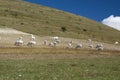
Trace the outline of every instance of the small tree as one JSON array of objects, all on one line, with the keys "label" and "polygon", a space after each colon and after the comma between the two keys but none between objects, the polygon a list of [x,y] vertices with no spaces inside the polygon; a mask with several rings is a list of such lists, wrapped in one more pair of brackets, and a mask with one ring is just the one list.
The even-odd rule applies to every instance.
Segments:
[{"label": "small tree", "polygon": [[82,30],[85,32],[88,30],[84,29]]},{"label": "small tree", "polygon": [[63,32],[67,31],[66,27],[61,27],[61,29]]}]

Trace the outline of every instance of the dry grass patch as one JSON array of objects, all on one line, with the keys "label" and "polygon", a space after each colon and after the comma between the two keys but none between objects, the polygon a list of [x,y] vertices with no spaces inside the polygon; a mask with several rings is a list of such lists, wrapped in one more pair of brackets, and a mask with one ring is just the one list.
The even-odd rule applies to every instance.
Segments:
[{"label": "dry grass patch", "polygon": [[91,50],[87,49],[73,49],[57,48],[31,48],[21,47],[23,48],[19,47],[15,47],[13,48],[0,48],[0,55],[1,59],[39,59],[37,60],[41,59],[40,60],[44,59],[42,60],[49,59],[72,59],[87,58],[85,57],[89,58],[106,57],[118,56],[119,58],[120,54],[120,51],[106,51],[108,50],[104,51]]}]

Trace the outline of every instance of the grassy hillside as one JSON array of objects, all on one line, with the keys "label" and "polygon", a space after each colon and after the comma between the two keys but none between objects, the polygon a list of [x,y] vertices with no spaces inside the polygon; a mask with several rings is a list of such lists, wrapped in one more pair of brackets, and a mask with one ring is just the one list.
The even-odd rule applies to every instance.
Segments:
[{"label": "grassy hillside", "polygon": [[107,42],[111,42],[109,43],[116,41],[120,41],[120,31],[115,30],[102,24],[86,18],[84,17],[72,14],[58,10],[50,8],[43,6],[38,5],[26,2],[22,0],[0,0],[0,27],[7,27],[16,29],[22,31],[38,35],[43,36],[55,36],[68,37],[81,39],[85,39],[92,38],[93,40]]}]

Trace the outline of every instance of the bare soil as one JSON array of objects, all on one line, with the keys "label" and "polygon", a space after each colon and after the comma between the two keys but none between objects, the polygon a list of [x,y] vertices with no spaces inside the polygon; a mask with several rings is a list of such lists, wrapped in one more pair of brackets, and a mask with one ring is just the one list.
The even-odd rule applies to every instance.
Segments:
[{"label": "bare soil", "polygon": [[[24,42],[23,46],[20,47],[28,47],[26,46],[29,41],[30,41],[30,35],[32,34],[22,32],[20,31],[14,30],[16,29],[7,28],[3,29],[5,28],[1,28],[0,31],[0,47],[16,47],[14,44],[16,40],[20,37],[23,37]],[[68,44],[68,42],[72,41],[73,42],[72,46],[73,44],[73,48],[75,48],[76,44],[81,43],[83,45],[83,49],[89,49],[88,44],[89,46],[88,40],[77,39],[69,38],[60,37],[61,43],[56,46],[57,47],[62,48],[66,48]],[[95,50],[95,46],[98,44],[103,44],[104,48],[104,49],[109,50],[115,50],[120,51],[120,47],[119,43],[118,45],[113,44],[115,43],[111,44],[101,42],[93,41],[92,42],[92,43],[94,46],[93,50],[94,48]],[[36,36],[35,34],[37,44],[33,47],[41,47],[39,48],[43,47],[41,48],[45,47],[49,47],[48,46],[44,46],[43,43],[45,39],[46,41],[47,39],[48,43],[52,42],[52,41],[51,37],[54,37],[52,36]]]}]

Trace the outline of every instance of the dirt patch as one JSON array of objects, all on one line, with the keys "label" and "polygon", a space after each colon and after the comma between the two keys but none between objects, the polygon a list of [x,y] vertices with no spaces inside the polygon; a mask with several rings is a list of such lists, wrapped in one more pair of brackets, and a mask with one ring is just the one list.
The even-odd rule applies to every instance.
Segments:
[{"label": "dirt patch", "polygon": [[0,34],[27,34],[29,33],[25,33],[11,28],[0,28]]},{"label": "dirt patch", "polygon": [[63,49],[59,48],[61,49],[49,48],[33,48],[35,49],[29,48],[1,48],[0,51],[0,59],[6,60],[6,59],[21,60],[28,60],[32,59],[39,60],[49,60],[64,59],[73,59],[88,58],[86,59],[93,58],[98,58],[105,57],[103,58],[116,57],[120,57],[120,51],[104,51],[100,52],[95,50],[80,50],[70,49],[72,50],[67,49]]},{"label": "dirt patch", "polygon": [[[25,33],[20,31],[14,30],[16,29],[6,28],[0,28],[0,47],[17,47],[15,46],[14,45],[15,41],[20,37],[23,37],[24,43],[22,47],[28,47],[27,44],[30,40],[31,34]],[[87,49],[91,49],[87,46],[89,46],[89,44],[88,40],[77,39],[69,38],[60,37],[61,43],[56,46],[57,47],[62,48],[66,48],[68,46],[68,42],[72,41],[73,42],[72,45],[74,49],[76,46],[76,44],[80,43],[84,46],[81,48]],[[45,39],[46,41],[47,39],[48,43],[52,42],[51,36],[36,36],[35,34],[36,40],[34,40],[38,43],[33,47],[43,48],[44,47],[50,47],[48,46],[44,46],[43,43]],[[95,46],[98,44],[103,44],[104,49],[107,50],[119,50],[120,52],[120,45],[109,44],[101,42],[93,41],[92,42],[92,43],[94,47],[93,49],[96,50]]]}]

